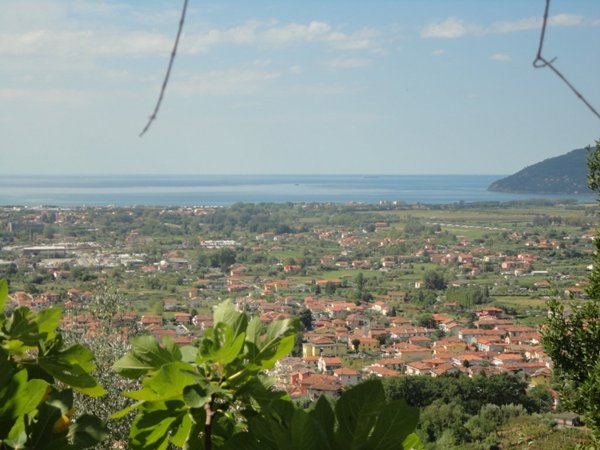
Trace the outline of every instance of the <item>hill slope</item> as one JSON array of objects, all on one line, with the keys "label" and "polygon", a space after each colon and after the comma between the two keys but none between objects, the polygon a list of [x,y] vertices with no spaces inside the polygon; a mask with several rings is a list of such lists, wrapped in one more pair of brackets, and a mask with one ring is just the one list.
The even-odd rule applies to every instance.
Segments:
[{"label": "hill slope", "polygon": [[488,191],[502,192],[548,194],[581,194],[590,192],[587,183],[587,149],[576,149],[564,155],[547,159],[527,167],[512,175],[494,182],[488,187]]}]

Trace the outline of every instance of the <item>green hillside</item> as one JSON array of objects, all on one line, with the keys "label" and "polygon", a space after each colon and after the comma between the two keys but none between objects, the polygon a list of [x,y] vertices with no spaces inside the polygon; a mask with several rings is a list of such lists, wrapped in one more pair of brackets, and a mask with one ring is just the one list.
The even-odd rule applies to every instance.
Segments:
[{"label": "green hillside", "polygon": [[548,194],[581,194],[590,192],[587,183],[587,149],[577,149],[557,157],[550,158],[527,167],[512,175],[494,182],[488,187],[488,191],[502,192]]}]

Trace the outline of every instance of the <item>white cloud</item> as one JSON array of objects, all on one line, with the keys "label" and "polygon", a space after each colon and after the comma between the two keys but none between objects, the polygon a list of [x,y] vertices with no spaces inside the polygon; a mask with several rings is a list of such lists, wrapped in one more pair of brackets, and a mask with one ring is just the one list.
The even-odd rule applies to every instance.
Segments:
[{"label": "white cloud", "polygon": [[159,33],[137,32],[123,32],[101,33],[90,31],[59,31],[42,30],[16,34],[0,34],[0,54],[20,56],[27,55],[53,56],[110,55],[131,55],[158,54],[168,52],[172,45],[172,38]]},{"label": "white cloud", "polygon": [[368,59],[348,58],[344,59],[335,59],[328,62],[327,65],[329,68],[336,69],[350,69],[361,68],[369,66],[372,64],[372,60]]},{"label": "white cloud", "polygon": [[[517,32],[538,29],[542,26],[542,17],[533,17],[510,21],[495,22],[487,27],[475,24],[468,24],[456,17],[450,17],[442,21],[432,22],[421,29],[421,38],[438,38],[449,39],[463,37],[469,35],[496,34]],[[548,26],[575,26],[594,25],[596,21],[586,21],[584,17],[579,15],[562,13],[549,17],[548,22]]]},{"label": "white cloud", "polygon": [[585,21],[583,16],[571,14],[557,14],[557,15],[550,17],[548,21],[549,25],[556,26],[578,26],[583,25]]},{"label": "white cloud", "polygon": [[421,31],[421,37],[426,38],[442,38],[449,39],[462,37],[469,34],[477,34],[482,32],[482,28],[478,26],[466,24],[461,20],[456,17],[448,17],[450,18],[437,22],[432,22],[425,26]]},{"label": "white cloud", "polygon": [[[139,31],[67,30],[42,29],[32,31],[0,34],[0,55],[113,55],[138,56],[169,53],[173,44],[173,35],[164,33]],[[375,48],[377,44],[373,41],[381,34],[375,30],[364,29],[349,33],[334,30],[332,26],[325,22],[312,21],[306,24],[291,23],[279,26],[268,23],[250,21],[238,26],[224,29],[212,29],[202,33],[184,33],[179,48],[181,54],[196,54],[206,52],[218,46],[227,45],[259,45],[271,47],[282,47],[305,43],[320,43],[339,50],[359,50]]]},{"label": "white cloud", "polygon": [[434,49],[432,53],[433,56],[442,56],[446,53],[444,49]]},{"label": "white cloud", "polygon": [[509,54],[503,53],[496,53],[490,56],[491,61],[492,60],[500,62],[507,62],[511,60],[511,58]]},{"label": "white cloud", "polygon": [[116,12],[120,12],[124,10],[128,10],[132,7],[129,5],[109,2],[81,0],[77,0],[72,2],[70,6],[74,12],[86,14],[99,15],[103,15],[110,14]]},{"label": "white cloud", "polygon": [[490,27],[489,31],[493,33],[509,33],[514,32],[525,31],[533,29],[539,29],[542,25],[542,18],[536,17],[532,17],[514,21],[510,21],[496,22]]},{"label": "white cloud", "polygon": [[298,74],[302,72],[302,66],[298,65],[293,65],[289,67],[289,72],[293,74]]},{"label": "white cloud", "polygon": [[273,81],[280,77],[280,73],[249,70],[215,70],[199,75],[192,75],[182,80],[174,81],[172,85],[172,91],[187,94],[207,96],[219,96],[250,95],[255,94],[263,90],[269,82]]},{"label": "white cloud", "polygon": [[0,89],[0,100],[8,102],[17,102],[69,105],[81,105],[87,103],[91,98],[89,93],[79,90],[57,89],[27,89],[7,88],[5,89]]}]

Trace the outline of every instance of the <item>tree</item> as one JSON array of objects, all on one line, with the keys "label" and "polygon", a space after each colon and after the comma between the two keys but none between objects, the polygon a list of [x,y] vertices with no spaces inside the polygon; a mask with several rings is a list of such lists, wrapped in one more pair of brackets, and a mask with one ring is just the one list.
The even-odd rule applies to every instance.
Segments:
[{"label": "tree", "polygon": [[358,352],[361,341],[359,340],[361,339],[355,338],[351,341],[352,346],[356,352]]},{"label": "tree", "polygon": [[362,272],[360,272],[356,275],[355,280],[356,288],[358,292],[362,293],[364,289],[366,281]]},{"label": "tree", "polygon": [[7,280],[0,280],[0,449],[78,449],[92,447],[105,437],[104,426],[101,420],[93,415],[82,414],[75,420],[74,390],[93,397],[100,397],[106,392],[91,375],[95,368],[94,357],[91,351],[79,344],[65,345],[61,334],[57,332],[61,313],[60,308],[48,308],[36,314],[24,306],[17,308],[11,313],[4,312],[8,293]]},{"label": "tree", "polygon": [[86,308],[92,316],[98,325],[92,336],[88,335],[85,329],[65,332],[65,341],[70,342],[78,342],[83,344],[94,353],[96,365],[95,376],[105,389],[106,394],[100,398],[89,397],[76,393],[74,400],[80,410],[98,417],[106,423],[107,435],[106,439],[94,448],[98,450],[118,448],[119,445],[123,446],[127,441],[133,417],[129,415],[118,420],[109,420],[112,413],[117,409],[125,408],[133,402],[120,394],[125,390],[132,390],[139,386],[135,380],[128,380],[117,376],[112,369],[113,364],[130,349],[127,337],[138,335],[139,331],[135,325],[129,328],[126,336],[115,332],[114,320],[123,312],[123,305],[127,302],[122,294],[111,286],[102,286],[97,289],[98,293],[93,296]]},{"label": "tree", "polygon": [[554,362],[554,375],[560,391],[562,400],[566,407],[584,415],[594,430],[595,438],[600,441],[600,303],[597,299],[593,299],[583,305],[573,307],[570,315],[566,316],[564,306],[556,300],[549,301],[549,316],[542,331],[542,342],[548,354]]},{"label": "tree", "polygon": [[425,272],[424,279],[424,285],[426,289],[433,290],[442,290],[446,288],[446,283],[443,274],[437,271],[432,270]]},{"label": "tree", "polygon": [[[556,300],[550,300],[548,318],[542,331],[542,342],[548,354],[554,362],[554,375],[559,387],[562,400],[567,407],[583,415],[592,428],[596,441],[600,444],[600,231],[595,238],[596,252],[593,271],[589,279],[590,283],[587,292],[591,299],[583,305],[572,305],[570,314],[566,316],[564,306]],[[600,193],[600,140],[597,140],[595,149],[588,155],[588,185],[593,190]]]},{"label": "tree", "polygon": [[303,325],[305,330],[311,330],[312,328],[312,324],[313,318],[311,310],[307,308],[305,308],[300,312],[299,316],[299,320]]}]

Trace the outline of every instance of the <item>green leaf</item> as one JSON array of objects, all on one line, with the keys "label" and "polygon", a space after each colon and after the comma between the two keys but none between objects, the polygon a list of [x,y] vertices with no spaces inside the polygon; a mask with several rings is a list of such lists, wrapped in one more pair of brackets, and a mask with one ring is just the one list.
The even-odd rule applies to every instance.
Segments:
[{"label": "green leaf", "polygon": [[284,319],[271,322],[268,326],[266,332],[264,343],[264,347],[267,347],[278,340],[295,332],[298,328],[297,321],[290,319]]},{"label": "green leaf", "polygon": [[143,401],[139,401],[117,412],[113,413],[110,417],[110,419],[119,419],[124,417],[130,413],[132,411],[139,408],[143,403]]},{"label": "green leaf", "polygon": [[6,444],[10,447],[15,449],[20,449],[25,448],[27,441],[27,434],[25,425],[24,416],[19,416],[16,420],[14,424],[8,433],[7,438],[2,441],[0,439],[0,443],[4,442]]},{"label": "green leaf", "polygon": [[52,308],[44,309],[37,313],[37,316],[35,320],[38,325],[39,334],[43,336],[44,340],[48,340],[53,339],[56,335],[56,330],[60,324],[61,308],[57,307]]},{"label": "green leaf", "polygon": [[195,362],[198,352],[198,348],[190,345],[188,345],[180,348],[181,353],[182,357],[182,361],[189,363],[191,363]]},{"label": "green leaf", "polygon": [[2,313],[4,309],[8,295],[8,283],[6,279],[1,279],[0,282],[0,313]]},{"label": "green leaf", "polygon": [[424,446],[422,442],[416,433],[411,433],[403,442],[403,447],[401,447],[405,450],[424,450]]},{"label": "green leaf", "polygon": [[243,332],[236,336],[232,328],[224,324],[220,324],[215,328],[215,332],[219,341],[218,350],[212,353],[209,357],[210,360],[221,364],[224,366],[232,362],[239,356],[241,356],[241,351],[244,345],[245,333]]},{"label": "green leaf", "polygon": [[69,427],[68,438],[74,448],[80,449],[92,447],[103,441],[108,435],[104,423],[97,417],[85,414],[77,418],[76,422]]},{"label": "green leaf", "polygon": [[304,411],[300,409],[296,409],[292,417],[289,442],[279,442],[281,450],[291,449],[300,450],[325,450],[330,448],[329,442],[327,441],[326,436],[313,418]]},{"label": "green leaf", "polygon": [[419,412],[418,408],[410,407],[403,401],[395,401],[386,405],[380,412],[371,437],[368,444],[368,449],[379,450],[393,450],[401,447],[403,442],[416,428],[419,418]]},{"label": "green leaf", "polygon": [[248,398],[249,402],[253,408],[258,411],[264,410],[268,411],[270,408],[273,401],[280,400],[290,401],[288,394],[283,391],[272,389],[273,379],[259,374],[251,377],[241,386],[237,390],[236,397],[243,399]]},{"label": "green leaf", "polygon": [[9,418],[14,419],[28,412],[27,374],[26,369],[18,370],[7,362],[1,365],[7,371],[0,376],[1,383],[0,386],[0,419],[4,419]]},{"label": "green leaf", "polygon": [[165,347],[160,346],[157,340],[151,336],[140,336],[131,340],[132,350],[122,357],[113,365],[113,369],[123,376],[129,378],[136,379],[150,371],[158,370],[162,365],[174,362],[181,361],[182,354],[177,347],[172,347],[169,342]]},{"label": "green leaf", "polygon": [[[40,449],[43,448],[57,448],[66,445],[66,431],[60,434],[54,433],[52,429],[54,424],[61,416],[66,414],[73,406],[73,391],[69,389],[61,391],[53,391],[48,399],[39,406],[37,416],[30,433],[31,439],[29,443],[30,448]],[[57,444],[60,440],[60,446]]]},{"label": "green leaf", "polygon": [[81,365],[61,359],[60,356],[53,355],[39,359],[39,365],[49,374],[71,387],[83,393],[93,397],[99,397],[107,393],[88,372]]},{"label": "green leaf", "polygon": [[27,402],[24,409],[24,414],[28,414],[29,412],[34,411],[43,400],[47,392],[49,385],[46,381],[39,379],[34,379],[28,381],[26,388],[26,394]]},{"label": "green leaf", "polygon": [[11,352],[21,352],[30,348],[36,347],[40,337],[38,325],[35,320],[35,314],[25,307],[20,307],[15,309],[11,316],[7,319],[5,328],[8,339],[3,346]]},{"label": "green leaf", "polygon": [[292,351],[295,340],[295,335],[289,335],[279,340],[273,340],[269,346],[264,346],[259,352],[255,359],[253,364],[249,364],[248,368],[252,370],[266,370],[272,368],[278,360],[288,355]]},{"label": "green leaf", "polygon": [[262,328],[262,323],[258,316],[254,316],[249,322],[246,331],[246,341],[254,344],[257,348],[260,344],[260,336]]},{"label": "green leaf", "polygon": [[182,398],[183,388],[198,381],[198,376],[193,373],[193,367],[189,364],[181,362],[176,362],[163,365],[153,376],[146,377],[143,381],[143,388],[137,391],[123,393],[125,396],[136,400],[147,401],[163,401]]},{"label": "green leaf", "polygon": [[[204,429],[205,422],[206,418],[206,413],[204,409],[193,409],[188,412],[192,422],[192,425],[188,434],[186,440],[183,445],[183,450],[195,450],[203,448],[203,443],[200,434]],[[237,447],[240,448],[247,448],[245,447]]]},{"label": "green leaf", "polygon": [[335,405],[335,411],[339,425],[335,435],[339,447],[350,449],[355,449],[361,447],[366,443],[381,410],[385,404],[385,395],[381,383],[377,380],[368,380],[351,388],[342,395]]},{"label": "green leaf", "polygon": [[211,392],[205,387],[197,384],[186,386],[183,390],[183,398],[187,406],[191,408],[200,408],[210,401],[211,397]]},{"label": "green leaf", "polygon": [[56,351],[52,351],[46,356],[47,358],[67,364],[78,365],[86,372],[91,373],[96,369],[93,352],[87,348],[79,344],[74,344],[67,348]]},{"label": "green leaf", "polygon": [[189,434],[192,429],[193,421],[189,414],[185,414],[179,417],[178,423],[174,424],[175,429],[170,438],[171,442],[175,445],[179,447],[183,447],[188,439]]},{"label": "green leaf", "polygon": [[[241,449],[248,450],[268,450],[276,447],[266,446],[263,441],[258,441],[253,433],[246,432],[242,432],[233,435],[226,441],[224,447],[223,445],[223,450],[237,450]],[[184,446],[184,450],[193,450],[191,446],[186,449]],[[198,447],[193,447],[194,448],[200,448]]]},{"label": "green leaf", "polygon": [[329,443],[334,443],[335,418],[334,413],[330,403],[325,395],[319,397],[313,408],[309,412],[309,413],[321,427],[325,433]]},{"label": "green leaf", "polygon": [[142,406],[131,427],[129,444],[131,449],[138,450],[151,448],[156,449],[163,449],[167,448],[169,441],[169,433],[178,427],[178,423],[183,415],[187,413],[187,408],[182,401],[169,401],[167,402],[147,402]]},{"label": "green leaf", "polygon": [[215,328],[220,323],[228,325],[233,331],[235,336],[246,330],[247,324],[247,315],[237,311],[230,300],[228,300],[219,304],[215,310],[213,317]]}]

